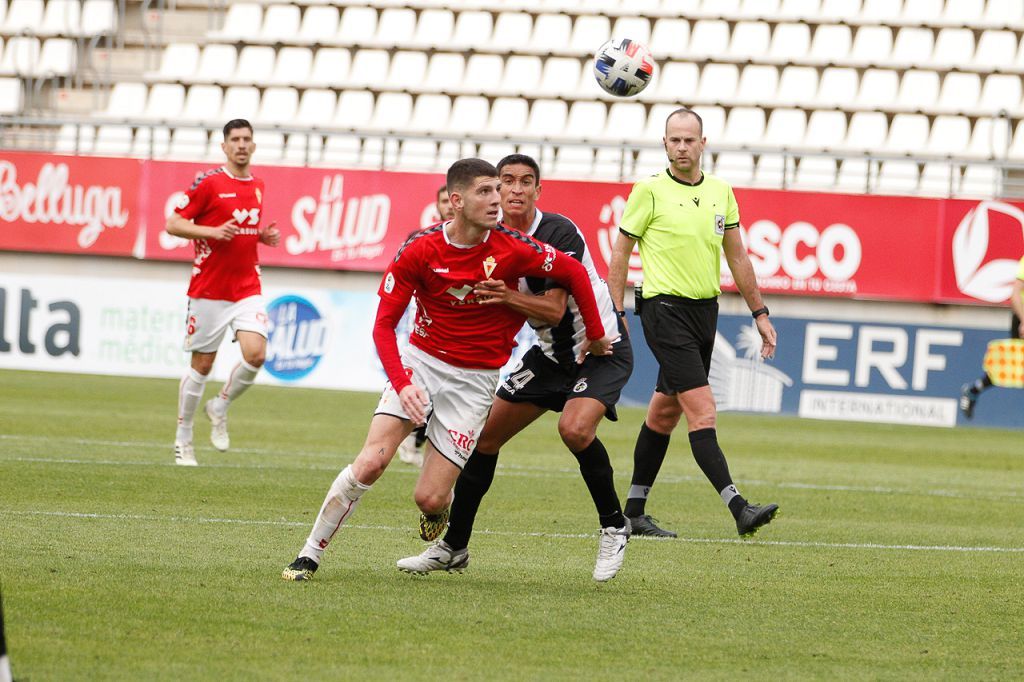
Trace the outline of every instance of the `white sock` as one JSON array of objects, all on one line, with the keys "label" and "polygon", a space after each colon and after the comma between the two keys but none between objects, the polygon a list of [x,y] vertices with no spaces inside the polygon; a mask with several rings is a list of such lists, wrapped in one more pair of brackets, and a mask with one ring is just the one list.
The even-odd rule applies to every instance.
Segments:
[{"label": "white sock", "polygon": [[5,655],[0,658],[0,682],[12,682],[12,676],[8,657]]},{"label": "white sock", "polygon": [[358,483],[349,465],[340,473],[332,484],[318,515],[311,532],[299,556],[311,558],[319,564],[327,547],[342,524],[351,516],[361,497],[371,486]]},{"label": "white sock", "polygon": [[246,391],[253,383],[260,368],[249,365],[243,358],[233,369],[229,377],[212,403],[212,407],[220,414],[226,413],[230,403]]},{"label": "white sock", "polygon": [[731,500],[739,495],[739,493],[735,485],[729,485],[724,488],[720,491],[720,495],[727,507]]},{"label": "white sock", "polygon": [[179,386],[178,415],[178,423],[175,441],[185,443],[191,443],[193,438],[193,426],[195,412],[203,394],[207,377],[190,368],[188,372],[182,379]]}]

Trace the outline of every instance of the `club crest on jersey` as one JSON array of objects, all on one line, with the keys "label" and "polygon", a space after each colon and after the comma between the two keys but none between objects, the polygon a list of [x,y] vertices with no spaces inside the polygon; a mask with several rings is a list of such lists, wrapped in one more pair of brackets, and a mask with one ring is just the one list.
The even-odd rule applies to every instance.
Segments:
[{"label": "club crest on jersey", "polygon": [[483,268],[486,278],[490,278],[496,267],[497,263],[493,256],[488,256],[483,262]]},{"label": "club crest on jersey", "polygon": [[725,216],[720,214],[716,214],[714,218],[715,222],[715,233],[720,236],[725,234]]},{"label": "club crest on jersey", "polygon": [[588,386],[586,378],[580,378],[575,385],[573,389],[573,393],[581,393],[586,390]]},{"label": "club crest on jersey", "polygon": [[260,189],[256,187],[255,192],[255,193],[257,200],[259,204],[262,204],[262,193]]}]

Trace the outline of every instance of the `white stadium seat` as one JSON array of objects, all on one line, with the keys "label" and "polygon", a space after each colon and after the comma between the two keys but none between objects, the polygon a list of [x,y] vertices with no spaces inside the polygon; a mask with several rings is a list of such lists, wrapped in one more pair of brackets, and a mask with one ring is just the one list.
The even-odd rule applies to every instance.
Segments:
[{"label": "white stadium seat", "polygon": [[930,63],[931,58],[934,47],[934,36],[931,29],[920,27],[904,27],[899,29],[896,35],[892,51],[888,61],[891,65],[902,66],[922,66]]},{"label": "white stadium seat", "polygon": [[817,70],[813,67],[793,66],[788,66],[783,69],[780,78],[779,85],[775,98],[775,102],[784,106],[802,105],[809,106],[813,104],[819,83]]},{"label": "white stadium seat", "polygon": [[374,95],[366,90],[344,90],[339,96],[331,126],[343,129],[361,129],[366,127],[372,117],[374,109]]},{"label": "white stadium seat", "polygon": [[157,126],[152,128],[144,127],[137,129],[132,143],[132,156],[147,158],[163,158],[168,154],[170,142],[170,132],[168,128],[163,126]]},{"label": "white stadium seat", "polygon": [[655,79],[654,85],[649,87],[640,95],[640,99],[654,98],[662,100],[678,101],[683,99],[692,97],[697,90],[700,77],[700,71],[697,65],[688,61],[669,61]]},{"label": "white stadium seat", "polygon": [[940,87],[939,76],[937,72],[929,70],[912,69],[905,72],[900,82],[899,90],[894,103],[897,108],[913,111],[918,110],[929,110],[937,101]]},{"label": "white stadium seat", "polygon": [[394,89],[411,91],[419,89],[425,81],[428,64],[428,58],[426,52],[422,51],[400,50],[393,54],[387,77],[377,85]]},{"label": "white stadium seat", "polygon": [[495,85],[500,82],[504,68],[504,63],[500,55],[493,54],[473,54],[468,59],[464,76],[461,81],[453,83],[450,89],[454,92],[461,92],[476,93],[485,90],[487,84]]},{"label": "white stadium seat", "polygon": [[646,18],[642,16],[628,16],[625,15],[617,17],[611,30],[611,36],[626,36],[649,46],[651,34],[651,22]]},{"label": "white stadium seat", "polygon": [[962,28],[944,28],[939,31],[931,61],[931,66],[951,68],[961,65],[970,64],[973,58],[975,48],[974,35],[970,29]]},{"label": "white stadium seat", "polygon": [[353,56],[347,80],[349,86],[374,87],[383,84],[389,67],[389,54],[386,50],[378,49],[359,49]]},{"label": "white stadium seat", "polygon": [[81,24],[81,3],[77,0],[64,0],[60,1],[47,3],[41,23],[36,30],[37,34],[45,36],[52,35],[60,35],[69,36],[78,35]]},{"label": "white stadium seat", "polygon": [[293,87],[268,87],[263,93],[259,108],[252,122],[262,125],[286,125],[294,121],[297,113],[299,100],[298,93]]},{"label": "white stadium seat", "polygon": [[133,132],[131,127],[124,125],[99,125],[97,129],[92,153],[111,156],[126,156],[131,154],[133,142]]},{"label": "white stadium seat", "polygon": [[[731,184],[742,187],[752,185],[754,177],[754,158],[751,153],[734,151],[722,151],[714,155],[714,174],[721,177]],[[706,158],[709,151],[705,151]]]},{"label": "white stadium seat", "polygon": [[781,23],[776,26],[772,36],[771,44],[767,53],[767,60],[778,62],[787,62],[804,59],[810,50],[811,40],[810,28],[806,24],[798,23]]},{"label": "white stadium seat", "polygon": [[966,152],[966,157],[978,159],[999,159],[1006,158],[1009,149],[1013,131],[1009,121],[1005,119],[980,118],[975,123],[971,133],[971,137]]},{"label": "white stadium seat", "polygon": [[183,85],[177,84],[156,83],[149,91],[146,108],[139,117],[146,120],[176,120],[183,109],[185,93]]},{"label": "white stadium seat", "polygon": [[295,123],[300,126],[317,127],[323,128],[329,125],[333,118],[337,101],[337,96],[332,90],[312,88],[304,91],[300,99],[295,119]]},{"label": "white stadium seat", "polygon": [[579,59],[564,57],[549,57],[544,62],[540,83],[536,86],[535,93],[539,96],[561,96],[565,97],[574,95],[581,76],[581,67]]},{"label": "white stadium seat", "polygon": [[907,13],[920,4],[919,16],[921,21],[926,22],[934,21],[938,11],[942,11],[941,20],[945,23],[964,26],[977,23],[983,15],[985,0],[954,0],[945,2],[944,12],[942,0],[907,0],[907,7],[904,14],[906,20],[915,21],[919,18]]},{"label": "white stadium seat", "polygon": [[861,8],[860,0],[822,0],[822,4],[820,12],[820,16],[824,19],[831,21],[848,21],[857,19]]},{"label": "white stadium seat", "polygon": [[525,41],[525,36],[518,36],[520,50],[538,54],[546,54],[552,51],[553,46],[560,46],[564,47],[567,43],[567,36],[571,36],[572,28],[572,20],[568,15],[560,14],[545,14],[537,15],[529,41]]},{"label": "white stadium seat", "polygon": [[38,64],[41,50],[40,40],[34,37],[22,36],[16,36],[8,39],[7,43],[4,49],[3,57],[0,61],[0,75],[13,76],[13,75],[28,76],[34,75],[35,69]]},{"label": "white stadium seat", "polygon": [[274,48],[267,45],[245,45],[239,53],[238,62],[234,74],[228,79],[227,83],[238,84],[261,84],[269,80],[273,76],[276,57]]},{"label": "white stadium seat", "polygon": [[16,114],[20,112],[23,104],[23,92],[21,80],[17,78],[0,78],[0,113],[5,114]]},{"label": "white stadium seat", "polygon": [[977,73],[951,72],[944,77],[936,107],[941,111],[950,112],[970,111],[975,108],[979,100],[981,88],[980,77]]},{"label": "white stadium seat", "polygon": [[894,116],[890,125],[887,140],[882,150],[890,153],[909,154],[925,147],[929,133],[929,122],[927,117],[921,114],[913,114],[901,113]]},{"label": "white stadium seat", "polygon": [[839,111],[817,110],[810,113],[802,145],[804,147],[821,150],[830,150],[842,148],[847,132],[846,128],[847,124],[845,113]]},{"label": "white stadium seat", "polygon": [[147,87],[143,83],[125,82],[119,82],[114,84],[107,102],[107,107],[100,115],[110,118],[130,119],[139,117],[145,109],[146,100],[148,93]]},{"label": "white stadium seat", "polygon": [[852,43],[852,34],[849,26],[838,24],[821,24],[816,29],[809,52],[808,58],[816,62],[828,64],[837,62],[846,59],[851,49]]},{"label": "white stadium seat", "polygon": [[378,21],[376,31],[371,42],[374,46],[387,48],[404,46],[411,43],[416,27],[416,13],[413,9],[388,7],[381,12]]},{"label": "white stadium seat", "polygon": [[516,135],[523,130],[528,116],[528,104],[526,100],[518,97],[498,97],[492,103],[488,120],[483,132],[489,135],[507,136],[511,137]]},{"label": "white stadium seat", "polygon": [[1024,22],[1024,5],[1018,0],[988,0],[982,20],[986,25],[997,27],[1018,26]]},{"label": "white stadium seat", "polygon": [[[528,42],[533,30],[533,18],[528,14],[521,12],[501,12],[495,21],[493,33],[490,42],[491,49],[500,52],[517,51]],[[564,42],[567,36],[562,36],[559,42]],[[481,55],[472,55],[470,61],[473,57]]]},{"label": "white stadium seat", "polygon": [[1021,112],[1021,103],[1022,91],[1021,80],[1019,76],[1010,74],[991,74],[985,78],[977,108],[989,114],[995,114],[1002,110],[1009,112]]},{"label": "white stadium seat", "polygon": [[984,69],[1002,69],[1013,63],[1018,47],[1018,41],[1015,34],[1010,31],[1002,31],[988,30],[983,32],[979,40],[973,61],[975,66]]},{"label": "white stadium seat", "polygon": [[340,15],[338,7],[318,5],[307,7],[302,17],[302,22],[295,40],[305,43],[314,44],[328,44],[332,43],[338,30]]},{"label": "white stadium seat", "polygon": [[525,128],[525,132],[531,136],[544,137],[560,137],[566,132],[565,127],[568,115],[568,105],[563,99],[538,99],[533,101]]},{"label": "white stadium seat", "polygon": [[817,18],[821,12],[821,0],[783,0],[778,13],[778,17],[788,20],[796,20]]},{"label": "white stadium seat", "polygon": [[413,36],[409,42],[399,46],[402,47],[412,47],[424,49],[439,48],[446,48],[453,34],[455,20],[453,12],[449,9],[433,8],[427,8],[420,13]]},{"label": "white stadium seat", "polygon": [[62,124],[58,132],[54,148],[55,153],[73,154],[88,153],[93,149],[95,134],[95,128],[91,125]]},{"label": "white stadium seat", "polygon": [[77,47],[73,40],[65,38],[49,38],[43,43],[39,58],[34,71],[35,75],[45,77],[53,75],[63,76],[73,74],[77,64]]},{"label": "white stadium seat", "polygon": [[778,15],[781,2],[778,0],[741,0],[740,4],[734,13],[744,19],[757,18],[761,19],[774,17]]},{"label": "white stadium seat", "polygon": [[654,57],[658,59],[667,58],[679,58],[687,53],[690,34],[690,23],[684,19],[668,17],[663,17],[655,20],[651,35],[650,42],[648,46]]},{"label": "white stadium seat", "polygon": [[696,101],[711,102],[723,102],[730,101],[735,94],[738,83],[739,75],[737,66],[732,64],[719,64],[714,63],[705,65],[701,73],[700,80],[695,95]]},{"label": "white stadium seat", "polygon": [[804,156],[800,160],[795,173],[794,186],[800,189],[821,189],[832,188],[836,181],[837,167],[837,161],[831,157],[809,156]]},{"label": "white stadium seat", "polygon": [[188,83],[192,80],[199,68],[200,56],[200,49],[197,43],[184,43],[176,42],[167,44],[162,54],[159,69],[148,77],[153,80]]},{"label": "white stadium seat", "polygon": [[449,131],[458,134],[471,134],[475,131],[479,131],[483,129],[486,123],[489,112],[489,107],[487,99],[481,96],[464,95],[456,97],[453,102],[451,116],[449,120]]},{"label": "white stadium seat", "polygon": [[728,114],[725,128],[720,143],[739,146],[756,146],[764,135],[766,122],[764,109],[759,107],[734,107]]},{"label": "white stadium seat", "polygon": [[250,41],[259,35],[263,20],[263,9],[258,3],[233,2],[228,5],[223,25],[219,31],[215,31],[208,35],[210,39],[230,42],[241,41]]},{"label": "white stadium seat", "polygon": [[997,197],[1002,194],[1002,174],[995,166],[970,164],[965,167],[960,189],[960,193],[965,196],[984,198]]},{"label": "white stadium seat", "polygon": [[248,120],[254,118],[259,109],[260,97],[258,88],[247,86],[231,86],[225,90],[222,104],[221,117],[224,121],[240,118]]},{"label": "white stadium seat", "polygon": [[800,146],[804,138],[807,124],[807,115],[803,109],[791,108],[781,108],[771,111],[760,144],[773,147],[786,148],[791,148]]},{"label": "white stadium seat", "polygon": [[761,57],[767,53],[771,40],[769,24],[763,22],[747,21],[739,21],[733,27],[726,55],[731,58],[742,60],[753,60]]},{"label": "white stadium seat", "polygon": [[[876,26],[866,25],[858,28],[854,37],[848,59],[858,64],[869,65],[880,65],[888,62],[892,49],[892,29],[887,26]],[[890,4],[889,0],[884,0],[885,3]]]},{"label": "white stadium seat", "polygon": [[503,79],[499,82],[493,84],[489,90],[495,94],[527,96],[535,93],[540,83],[543,65],[540,57],[532,55],[512,55],[506,60]]},{"label": "white stadium seat", "polygon": [[451,90],[453,85],[462,81],[466,66],[464,57],[460,54],[441,52],[433,54],[430,58],[425,75],[422,82],[422,89],[426,91],[439,92],[447,92]]},{"label": "white stadium seat", "polygon": [[476,49],[486,46],[491,38],[494,27],[493,14],[489,11],[475,10],[459,12],[455,22],[453,33],[447,44],[439,46],[444,49]]},{"label": "white stadium seat", "polygon": [[207,44],[202,51],[196,71],[191,77],[192,82],[221,83],[227,83],[234,76],[238,59],[238,53],[234,45],[218,44]]},{"label": "white stadium seat", "polygon": [[451,98],[444,94],[422,94],[417,97],[414,104],[408,129],[414,132],[429,132],[438,133],[448,129],[448,120],[451,114]]},{"label": "white stadium seat", "polygon": [[221,110],[223,102],[223,90],[219,85],[195,84],[190,86],[187,92],[183,109],[179,116],[181,120],[189,122],[215,122]]},{"label": "white stadium seat", "polygon": [[313,54],[309,48],[298,46],[288,46],[282,48],[278,51],[273,73],[266,83],[277,85],[289,85],[304,86],[308,84],[312,68]]},{"label": "white stadium seat", "polygon": [[957,193],[960,185],[960,170],[958,165],[945,162],[926,162],[921,172],[919,191],[923,194],[933,196],[949,196]]},{"label": "white stadium seat", "polygon": [[836,180],[836,188],[841,191],[856,193],[867,192],[870,170],[868,160],[858,158],[849,158],[841,161]]},{"label": "white stadium seat", "polygon": [[289,163],[298,164],[313,164],[321,161],[323,150],[323,137],[318,134],[310,134],[292,133],[287,139],[284,151],[283,160]]},{"label": "white stadium seat", "polygon": [[693,24],[686,56],[695,59],[708,59],[726,53],[729,42],[729,26],[727,22],[722,20],[710,20],[700,19]]},{"label": "white stadium seat", "polygon": [[2,32],[9,35],[16,35],[24,31],[34,31],[43,22],[44,8],[44,0],[11,0],[7,13],[2,26]]},{"label": "white stadium seat", "polygon": [[879,193],[889,193],[898,194],[915,192],[919,184],[919,170],[916,162],[909,160],[886,160],[881,162],[876,187]]},{"label": "white stadium seat", "polygon": [[[643,104],[635,102],[615,102],[610,106],[604,129],[596,137],[601,140],[617,142],[633,141],[638,131],[643,129],[646,123],[646,112]],[[570,129],[570,133],[575,133]]]},{"label": "white stadium seat", "polygon": [[819,89],[815,101],[816,106],[833,107],[847,106],[851,99],[851,93],[857,93],[859,86],[859,79],[856,69],[844,67],[827,67],[822,71]]},{"label": "white stadium seat", "polygon": [[885,114],[877,111],[859,111],[852,114],[849,121],[845,139],[840,147],[848,150],[862,152],[877,152],[885,142],[888,132],[888,124]]},{"label": "white stadium seat", "polygon": [[753,105],[774,101],[777,91],[779,76],[778,69],[774,66],[762,64],[752,64],[744,67],[739,79],[735,99],[738,103]]},{"label": "white stadium seat", "polygon": [[113,0],[85,0],[82,7],[80,30],[80,36],[92,36],[113,33],[117,27],[117,8]]},{"label": "white stadium seat", "polygon": [[[301,9],[296,5],[273,4],[268,6],[265,11],[261,30],[258,37],[260,41],[269,43],[288,42],[293,40],[299,35],[301,22]],[[252,40],[251,36],[246,40]]]},{"label": "white stadium seat", "polygon": [[610,20],[605,16],[584,14],[578,17],[572,26],[572,30],[568,40],[568,48],[571,52],[583,54],[592,53],[611,36],[628,35],[612,33]]},{"label": "white stadium seat", "polygon": [[868,69],[863,74],[860,87],[855,102],[857,106],[867,108],[884,108],[896,100],[899,84],[899,76],[896,71],[885,69]]},{"label": "white stadium seat", "polygon": [[373,7],[355,6],[347,6],[342,12],[335,41],[340,45],[367,45],[377,31],[378,18],[377,12]]},{"label": "white stadium seat", "polygon": [[377,96],[373,115],[366,127],[371,130],[399,132],[406,129],[411,118],[413,101],[411,95],[405,93],[385,92]]},{"label": "white stadium seat", "polygon": [[201,159],[207,157],[211,137],[205,129],[195,128],[177,128],[171,133],[170,146],[170,156],[180,159]]},{"label": "white stadium seat", "polygon": [[971,127],[969,119],[963,116],[941,115],[936,117],[932,123],[928,139],[923,149],[924,153],[947,156],[962,156],[967,148],[970,140]]},{"label": "white stadium seat", "polygon": [[315,53],[310,73],[307,79],[307,85],[318,87],[340,86],[347,81],[351,64],[351,54],[348,49],[332,47],[320,47]]},{"label": "white stadium seat", "polygon": [[863,4],[859,13],[859,18],[867,22],[875,23],[890,24],[896,21],[900,17],[902,1],[897,0],[863,0]]}]

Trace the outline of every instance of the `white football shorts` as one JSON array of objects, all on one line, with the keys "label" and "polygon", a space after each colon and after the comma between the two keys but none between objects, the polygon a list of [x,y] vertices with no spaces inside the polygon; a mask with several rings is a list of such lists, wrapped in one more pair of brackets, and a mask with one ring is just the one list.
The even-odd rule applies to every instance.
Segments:
[{"label": "white football shorts", "polygon": [[[402,352],[402,362],[407,370],[412,370],[412,381],[428,394],[429,402],[426,412],[426,434],[432,445],[447,459],[462,469],[473,451],[490,410],[499,377],[499,369],[469,369],[453,366],[411,345]],[[374,413],[391,415],[404,419],[410,419],[401,405],[399,397],[389,382]]]},{"label": "white football shorts", "polygon": [[208,353],[217,351],[229,327],[233,332],[250,331],[268,338],[268,320],[264,298],[260,295],[254,295],[235,302],[209,299],[189,298],[184,351]]}]

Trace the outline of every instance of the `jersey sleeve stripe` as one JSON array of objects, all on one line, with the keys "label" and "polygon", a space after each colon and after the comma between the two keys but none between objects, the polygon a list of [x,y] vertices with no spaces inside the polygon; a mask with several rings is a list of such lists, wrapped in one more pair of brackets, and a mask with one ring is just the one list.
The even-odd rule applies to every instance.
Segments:
[{"label": "jersey sleeve stripe", "polygon": [[194,182],[191,186],[189,191],[193,191],[207,178],[212,176],[223,172],[223,168],[215,168],[217,169],[212,169],[202,174],[196,178]]},{"label": "jersey sleeve stripe", "polygon": [[516,230],[510,229],[500,224],[498,224],[495,229],[497,231],[513,238],[523,243],[528,245],[538,253],[543,253],[543,249],[536,241]]},{"label": "jersey sleeve stripe", "polygon": [[621,233],[637,241],[640,237],[629,232],[621,226],[618,228]]}]

